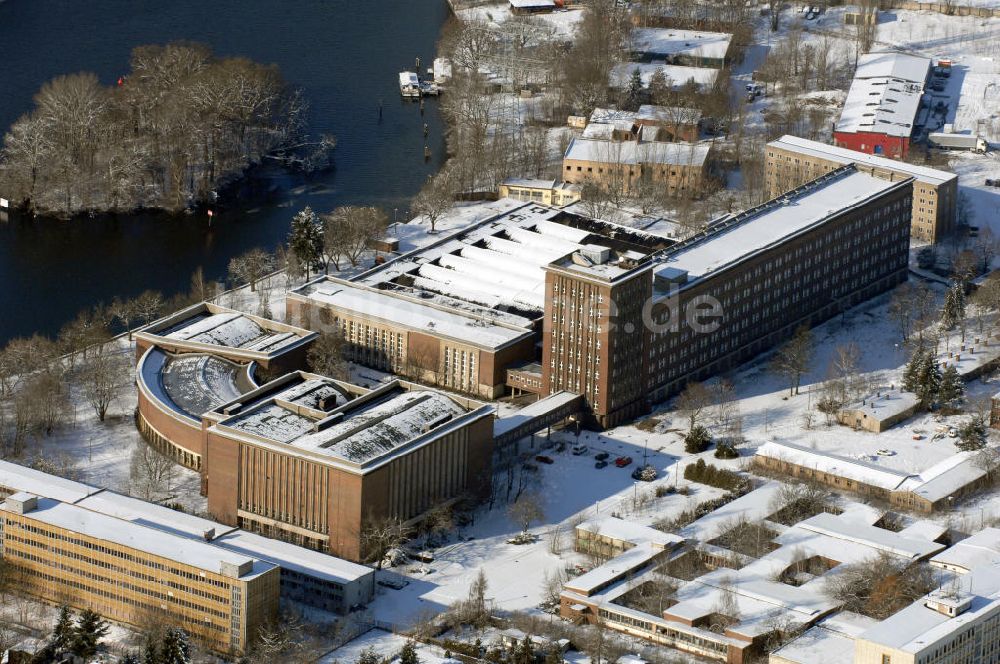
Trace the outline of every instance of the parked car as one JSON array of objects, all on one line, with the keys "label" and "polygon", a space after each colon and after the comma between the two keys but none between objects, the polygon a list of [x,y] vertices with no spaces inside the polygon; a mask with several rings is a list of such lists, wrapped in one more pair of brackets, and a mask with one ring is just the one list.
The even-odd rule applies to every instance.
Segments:
[{"label": "parked car", "polygon": [[550,457],[545,455],[536,455],[535,460],[541,463],[548,464],[553,464],[554,460]]},{"label": "parked car", "polygon": [[632,463],[632,458],[628,456],[620,456],[615,461],[615,465],[620,468],[626,467]]},{"label": "parked car", "polygon": [[610,456],[608,452],[601,452],[595,455],[595,460],[602,461],[608,460],[609,456]]},{"label": "parked car", "polygon": [[576,445],[571,450],[572,455],[578,456],[586,454],[588,450],[587,446],[583,445]]},{"label": "parked car", "polygon": [[604,460],[600,460],[595,463],[595,468],[597,469],[601,469],[607,467],[608,463],[608,462]]}]

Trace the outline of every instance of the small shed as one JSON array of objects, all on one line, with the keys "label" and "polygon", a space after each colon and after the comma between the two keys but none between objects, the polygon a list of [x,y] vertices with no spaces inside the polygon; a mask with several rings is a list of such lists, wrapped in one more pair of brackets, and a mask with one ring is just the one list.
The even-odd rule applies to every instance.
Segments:
[{"label": "small shed", "polygon": [[837,418],[841,424],[858,429],[863,429],[876,433],[880,433],[915,414],[919,405],[919,400],[915,394],[896,389],[889,389],[880,391],[866,397],[860,401],[845,405],[838,413]]},{"label": "small shed", "polygon": [[520,15],[524,14],[547,13],[554,11],[558,5],[560,8],[564,3],[560,0],[509,0],[511,13]]}]

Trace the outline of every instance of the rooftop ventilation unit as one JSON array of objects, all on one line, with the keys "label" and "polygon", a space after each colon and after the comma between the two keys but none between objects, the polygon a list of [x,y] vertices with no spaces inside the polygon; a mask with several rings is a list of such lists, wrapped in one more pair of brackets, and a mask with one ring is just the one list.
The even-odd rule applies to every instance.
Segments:
[{"label": "rooftop ventilation unit", "polygon": [[610,258],[610,248],[599,245],[589,244],[584,246],[580,249],[580,253],[594,264],[598,264],[598,265],[607,263]]}]

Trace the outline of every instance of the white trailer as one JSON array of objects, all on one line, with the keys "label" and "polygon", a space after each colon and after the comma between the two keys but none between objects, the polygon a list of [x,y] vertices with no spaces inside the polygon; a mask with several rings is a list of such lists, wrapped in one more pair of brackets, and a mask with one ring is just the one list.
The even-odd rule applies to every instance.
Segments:
[{"label": "white trailer", "polygon": [[938,132],[928,134],[928,143],[933,147],[950,150],[962,150],[973,151],[979,153],[985,153],[988,148],[987,142],[983,139],[975,135],[969,134],[957,134]]}]

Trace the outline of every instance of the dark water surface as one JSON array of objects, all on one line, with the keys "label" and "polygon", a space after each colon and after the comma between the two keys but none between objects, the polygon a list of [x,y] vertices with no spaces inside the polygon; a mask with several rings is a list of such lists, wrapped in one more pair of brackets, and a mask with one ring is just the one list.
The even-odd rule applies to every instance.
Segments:
[{"label": "dark water surface", "polygon": [[[187,289],[191,273],[200,265],[211,278],[223,278],[229,258],[257,245],[273,249],[287,234],[292,215],[307,204],[321,212],[343,204],[366,203],[399,210],[400,218],[425,178],[439,166],[445,152],[436,101],[427,101],[423,117],[416,104],[399,100],[397,72],[412,68],[417,55],[425,68],[432,60],[436,41],[448,11],[444,0],[381,0],[377,2],[338,0],[5,0],[0,5],[0,132],[32,107],[32,97],[44,81],[66,72],[93,71],[107,85],[127,71],[130,50],[137,45],[187,39],[208,44],[219,56],[236,55],[278,65],[287,81],[302,88],[310,105],[309,133],[333,133],[338,140],[335,171],[307,179],[271,169],[258,176],[271,195],[216,214],[210,229],[204,215],[141,215],[67,221],[16,219],[0,222],[0,344],[11,337],[39,332],[53,334],[82,308],[118,296],[129,297],[151,288],[169,294]],[[425,163],[423,123],[429,124],[432,159]],[[377,119],[380,99],[383,103],[383,120]]]}]

